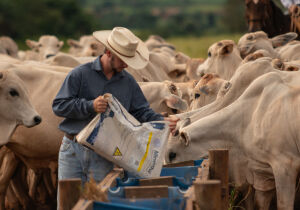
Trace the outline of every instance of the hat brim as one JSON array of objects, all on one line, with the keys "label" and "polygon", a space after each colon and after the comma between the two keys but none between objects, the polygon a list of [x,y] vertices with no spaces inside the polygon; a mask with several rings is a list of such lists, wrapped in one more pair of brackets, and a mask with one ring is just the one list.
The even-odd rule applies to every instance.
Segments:
[{"label": "hat brim", "polygon": [[110,46],[107,41],[110,34],[111,34],[112,30],[103,30],[101,31],[97,31],[93,32],[93,36],[99,41],[103,44],[104,44],[107,49],[108,49],[116,55],[124,62],[130,67],[137,70],[139,69],[143,69],[148,64],[149,58],[149,52],[147,47],[142,40],[141,40],[137,37],[139,41],[139,43],[137,47],[137,49],[134,56],[132,57],[127,57],[123,55],[122,55],[112,48]]}]

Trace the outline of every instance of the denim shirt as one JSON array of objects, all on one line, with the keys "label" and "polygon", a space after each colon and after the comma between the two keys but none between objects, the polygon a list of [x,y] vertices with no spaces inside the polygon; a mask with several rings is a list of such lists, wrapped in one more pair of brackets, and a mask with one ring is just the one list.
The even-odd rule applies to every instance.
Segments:
[{"label": "denim shirt", "polygon": [[113,76],[109,81],[102,71],[102,67],[100,61],[100,57],[96,57],[98,58],[93,62],[86,63],[75,68],[70,72],[68,74],[52,104],[53,112],[57,115],[65,118],[59,126],[59,129],[69,134],[77,134],[98,114],[94,111],[93,102],[95,98],[106,93],[110,93],[119,100],[119,101],[129,113],[142,123],[145,122],[159,120],[163,120],[163,116],[154,112],[149,106],[149,105],[139,86],[133,77],[133,76],[124,70],[122,72],[116,73]]}]

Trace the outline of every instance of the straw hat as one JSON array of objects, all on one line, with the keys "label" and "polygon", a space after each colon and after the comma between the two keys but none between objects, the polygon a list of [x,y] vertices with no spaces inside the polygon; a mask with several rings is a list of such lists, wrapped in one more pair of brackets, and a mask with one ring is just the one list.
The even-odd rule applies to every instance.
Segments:
[{"label": "straw hat", "polygon": [[109,50],[115,54],[124,62],[130,67],[134,69],[140,69],[144,68],[147,64],[149,60],[149,53],[148,49],[144,43],[129,30],[123,27],[116,27],[111,30],[107,30],[97,31],[93,32],[93,36],[99,41],[105,45]]}]

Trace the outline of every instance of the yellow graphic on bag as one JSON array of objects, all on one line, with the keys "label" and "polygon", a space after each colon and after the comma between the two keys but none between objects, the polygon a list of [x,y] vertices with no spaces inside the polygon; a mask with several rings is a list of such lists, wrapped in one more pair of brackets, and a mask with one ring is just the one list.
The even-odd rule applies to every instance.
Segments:
[{"label": "yellow graphic on bag", "polygon": [[140,162],[139,166],[137,170],[138,171],[140,171],[143,165],[145,160],[147,157],[149,149],[149,146],[151,142],[152,136],[153,133],[151,132],[150,131],[148,140],[147,144],[146,151]]},{"label": "yellow graphic on bag", "polygon": [[115,152],[114,151],[113,156],[122,156],[122,154],[119,149],[120,148],[116,147]]}]

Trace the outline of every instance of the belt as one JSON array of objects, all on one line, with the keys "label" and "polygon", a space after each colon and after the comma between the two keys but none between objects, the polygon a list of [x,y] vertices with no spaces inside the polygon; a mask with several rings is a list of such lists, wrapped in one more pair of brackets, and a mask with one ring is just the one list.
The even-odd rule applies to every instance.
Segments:
[{"label": "belt", "polygon": [[72,135],[72,134],[65,133],[64,135],[69,139],[75,142],[77,142],[76,137],[75,139],[76,135]]}]

